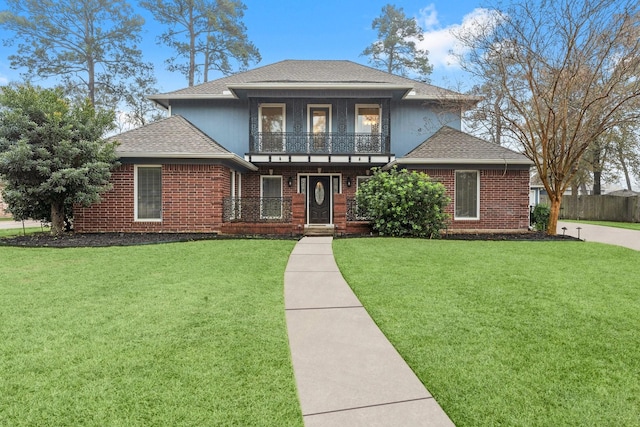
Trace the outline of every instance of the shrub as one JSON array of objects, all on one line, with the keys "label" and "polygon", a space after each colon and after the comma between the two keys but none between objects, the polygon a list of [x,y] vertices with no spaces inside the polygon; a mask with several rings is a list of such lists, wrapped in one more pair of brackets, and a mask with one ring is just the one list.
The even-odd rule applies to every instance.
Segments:
[{"label": "shrub", "polygon": [[542,231],[546,230],[548,225],[550,214],[550,207],[545,204],[539,204],[534,207],[533,213],[533,218],[534,226],[537,231]]},{"label": "shrub", "polygon": [[443,184],[432,181],[428,175],[422,172],[399,170],[395,167],[387,172],[375,168],[373,176],[359,187],[356,196],[359,209],[372,221],[373,229],[382,235],[399,236],[410,236],[436,238],[440,237],[440,230],[445,228],[449,217],[444,211],[450,200],[446,195],[446,190]]}]

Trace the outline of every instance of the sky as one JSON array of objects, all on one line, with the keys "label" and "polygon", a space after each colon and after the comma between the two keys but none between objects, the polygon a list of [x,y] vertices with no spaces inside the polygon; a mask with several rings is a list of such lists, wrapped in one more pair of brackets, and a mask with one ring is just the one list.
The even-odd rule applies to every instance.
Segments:
[{"label": "sky", "polygon": [[[246,7],[244,21],[249,39],[256,45],[263,59],[257,66],[266,65],[286,59],[344,59],[368,65],[368,59],[359,54],[376,39],[376,33],[370,25],[390,0],[243,0]],[[407,16],[415,17],[425,31],[424,39],[418,47],[429,50],[429,59],[434,68],[430,83],[443,87],[463,90],[469,88],[469,78],[459,68],[448,52],[457,48],[455,41],[449,30],[469,25],[472,20],[484,16],[477,0],[441,0],[433,1],[407,0],[392,2],[398,7],[402,7]],[[146,21],[143,32],[141,47],[145,60],[154,64],[160,92],[173,91],[187,86],[187,79],[181,74],[166,71],[164,61],[167,56],[167,48],[157,45],[156,38],[162,31],[162,26],[156,23],[148,12],[140,10]],[[0,85],[13,81],[21,81],[20,70],[12,70],[9,65],[8,57],[14,50],[0,45]],[[12,37],[11,33],[0,30],[0,38]],[[4,0],[0,0],[0,10],[4,9]],[[51,82],[36,82],[46,87]],[[223,75],[212,75],[210,79],[217,78]]]}]

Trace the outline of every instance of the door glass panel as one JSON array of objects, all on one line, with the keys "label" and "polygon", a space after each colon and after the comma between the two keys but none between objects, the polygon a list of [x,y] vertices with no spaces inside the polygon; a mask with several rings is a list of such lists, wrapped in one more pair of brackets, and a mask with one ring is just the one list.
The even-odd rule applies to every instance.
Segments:
[{"label": "door glass panel", "polygon": [[327,110],[313,109],[312,112],[312,133],[323,133],[327,132]]},{"label": "door glass panel", "polygon": [[322,205],[324,201],[325,197],[325,190],[323,185],[322,182],[317,182],[315,189],[315,200],[318,205]]},{"label": "door glass panel", "polygon": [[313,135],[312,139],[313,147],[313,152],[326,152],[328,148],[329,117],[329,108],[310,108],[310,131]]}]

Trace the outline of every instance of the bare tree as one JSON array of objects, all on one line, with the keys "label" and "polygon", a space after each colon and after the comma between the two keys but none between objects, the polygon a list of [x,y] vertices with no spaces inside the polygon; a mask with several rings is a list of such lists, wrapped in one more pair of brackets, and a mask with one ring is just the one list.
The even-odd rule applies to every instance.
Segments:
[{"label": "bare tree", "polygon": [[504,136],[517,142],[532,161],[549,196],[551,212],[548,234],[555,234],[562,198],[577,172],[579,163],[590,144],[613,127],[639,119],[640,112],[634,105],[640,96],[640,32],[639,28],[640,2],[627,0],[548,0],[541,2],[518,2],[503,11],[495,10],[496,19],[490,24],[470,32],[457,34],[460,41],[469,49],[462,58],[465,69],[484,81],[496,86],[504,97],[504,107],[486,110],[487,115],[500,117]]}]

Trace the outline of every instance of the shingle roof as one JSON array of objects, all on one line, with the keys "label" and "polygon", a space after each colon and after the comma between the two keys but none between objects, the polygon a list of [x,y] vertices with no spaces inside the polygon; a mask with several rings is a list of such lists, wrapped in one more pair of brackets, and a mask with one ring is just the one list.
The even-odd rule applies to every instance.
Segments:
[{"label": "shingle roof", "polygon": [[229,151],[201,131],[180,115],[175,115],[123,133],[109,138],[109,140],[119,142],[115,152],[122,158],[140,157],[179,158],[195,158],[224,159],[253,170],[254,166],[235,154]]},{"label": "shingle roof", "polygon": [[448,163],[456,162],[460,163],[489,164],[500,164],[504,163],[515,164],[534,164],[526,156],[496,144],[491,143],[448,126],[443,126],[434,134],[402,158],[398,159],[398,163],[410,163],[414,162],[423,164]]},{"label": "shingle roof", "polygon": [[229,76],[195,86],[163,94],[153,95],[148,98],[161,102],[170,98],[209,97],[233,97],[232,91],[234,87],[245,85],[255,85],[260,84],[268,86],[279,87],[294,85],[301,88],[312,86],[317,87],[346,87],[350,85],[391,86],[404,89],[408,93],[407,98],[418,99],[453,99],[467,102],[477,100],[475,98],[435,86],[392,74],[346,60],[286,60]]}]

